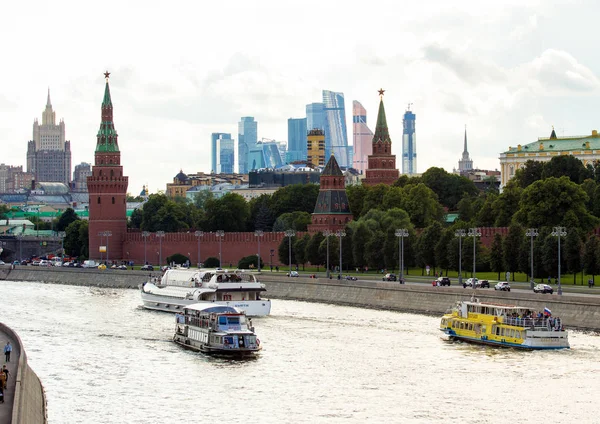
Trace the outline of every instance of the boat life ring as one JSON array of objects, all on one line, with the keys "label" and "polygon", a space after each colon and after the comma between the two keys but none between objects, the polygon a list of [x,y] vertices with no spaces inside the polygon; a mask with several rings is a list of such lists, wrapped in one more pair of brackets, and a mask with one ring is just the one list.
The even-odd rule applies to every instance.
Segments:
[{"label": "boat life ring", "polygon": [[260,345],[260,341],[257,337],[256,342],[257,343],[255,344]]}]

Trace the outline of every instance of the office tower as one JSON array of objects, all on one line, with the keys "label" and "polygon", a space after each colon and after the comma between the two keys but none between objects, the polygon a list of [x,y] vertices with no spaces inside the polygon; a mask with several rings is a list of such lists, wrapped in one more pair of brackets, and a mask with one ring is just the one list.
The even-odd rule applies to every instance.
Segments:
[{"label": "office tower", "polygon": [[37,118],[33,122],[33,140],[28,142],[27,157],[27,171],[35,175],[35,180],[39,182],[60,182],[68,186],[71,181],[71,160],[70,141],[65,141],[65,125],[62,119],[56,124],[55,112],[53,111],[50,99],[50,93],[48,89],[48,94],[46,108],[42,116],[42,125],[39,124]]},{"label": "office tower", "polygon": [[307,159],[307,118],[302,118],[298,119],[290,118],[288,121],[288,144],[286,156],[286,162],[289,163],[296,161],[302,161]]},{"label": "office tower", "polygon": [[121,158],[118,142],[118,137],[113,120],[113,106],[111,98],[108,79],[110,74],[105,72],[106,83],[104,95],[101,107],[101,123],[97,135],[97,143],[94,155],[95,160],[92,169],[92,175],[88,177],[87,184],[89,195],[89,258],[97,260],[106,252],[105,257],[119,261],[124,259],[123,242],[127,233],[126,196],[128,184],[128,177],[123,175],[123,167],[120,162]]},{"label": "office tower", "polygon": [[462,159],[459,160],[459,167],[458,169],[461,174],[469,171],[473,169],[473,162],[470,158],[469,153],[467,147],[467,135],[466,128],[465,126],[464,143],[464,149],[462,155]]},{"label": "office tower", "polygon": [[396,157],[392,153],[392,142],[390,137],[386,119],[383,101],[383,94],[385,90],[379,89],[380,98],[380,102],[375,132],[372,141],[372,154],[368,156],[368,168],[365,173],[366,175],[361,184],[370,186],[378,184],[384,184],[391,185],[399,178],[399,172],[396,166]]},{"label": "office tower", "polygon": [[339,166],[344,167],[348,167],[352,163],[352,159],[349,154],[346,124],[344,94],[327,90],[323,90],[323,99],[325,119],[325,154],[328,158],[331,154],[335,155]]},{"label": "office tower", "polygon": [[415,125],[416,115],[410,111],[411,104],[409,104],[407,110],[404,115],[403,124],[403,135],[402,158],[402,174],[412,175],[417,173],[416,150],[416,142]]},{"label": "office tower", "polygon": [[238,150],[237,154],[238,160],[238,172],[242,174],[248,173],[249,169],[249,154],[252,149],[254,149],[257,143],[257,123],[253,117],[242,117],[238,125]]},{"label": "office tower", "polygon": [[307,142],[307,163],[311,164],[315,166],[325,166],[325,136],[322,130],[317,128],[308,131]]},{"label": "office tower", "polygon": [[91,164],[83,162],[75,166],[73,174],[73,178],[72,189],[75,192],[87,192],[87,177],[92,175]]},{"label": "office tower", "polygon": [[324,103],[312,103],[306,105],[307,129],[309,131],[313,129],[320,129],[324,132],[325,126],[325,122]]},{"label": "office tower", "polygon": [[353,168],[364,174],[364,173],[368,167],[368,157],[372,152],[372,146],[373,132],[367,127],[367,121],[366,110],[359,101],[353,101],[353,148],[354,152],[353,157]]},{"label": "office tower", "polygon": [[223,137],[217,139],[217,143],[216,146],[218,154],[218,160],[217,164],[216,173],[221,174],[230,174],[234,173],[235,157],[235,141],[231,138],[230,134],[222,134]]},{"label": "office tower", "polygon": [[211,173],[233,173],[235,151],[234,141],[231,137],[231,133],[211,133]]},{"label": "office tower", "polygon": [[276,168],[282,165],[281,157],[278,143],[271,141],[269,142],[258,142],[254,148],[249,152],[248,169],[249,171],[266,168]]}]

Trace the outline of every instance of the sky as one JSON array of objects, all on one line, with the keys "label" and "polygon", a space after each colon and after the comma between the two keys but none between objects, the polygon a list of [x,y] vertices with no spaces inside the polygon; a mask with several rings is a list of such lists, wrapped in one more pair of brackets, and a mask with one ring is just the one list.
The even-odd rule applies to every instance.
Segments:
[{"label": "sky", "polygon": [[420,174],[434,165],[451,171],[459,165],[466,125],[470,157],[479,169],[499,169],[499,154],[516,145],[529,143],[550,135],[553,126],[559,136],[586,135],[600,128],[600,64],[595,33],[600,12],[600,3],[592,1],[509,0],[496,2],[308,0],[298,1],[267,0],[214,2],[186,1],[40,1],[36,0],[4,4],[0,35],[3,42],[0,99],[0,163],[26,166],[27,141],[31,139],[33,119],[41,120],[49,87],[56,117],[65,121],[67,139],[71,141],[72,167],[82,162],[93,163],[105,81],[103,73],[109,70],[114,117],[125,175],[129,176],[129,192],[137,195],[146,184],[152,194],[164,188],[181,169],[186,173],[210,172],[210,133],[230,132],[237,141],[237,124],[241,116],[254,116],[258,123],[258,137],[287,141],[287,118],[305,118],[305,104],[322,101],[322,89],[344,92],[350,144],[352,140],[352,100],[359,100],[367,110],[367,124],[374,131],[380,88],[385,89],[384,102],[394,153],[401,168],[402,117],[409,103],[416,116],[417,170]]}]

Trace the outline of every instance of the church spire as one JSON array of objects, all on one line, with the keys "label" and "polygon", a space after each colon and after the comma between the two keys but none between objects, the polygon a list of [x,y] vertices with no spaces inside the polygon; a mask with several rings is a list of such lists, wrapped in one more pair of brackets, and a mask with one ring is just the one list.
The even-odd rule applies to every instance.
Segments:
[{"label": "church spire", "polygon": [[48,108],[52,108],[50,97],[50,90],[48,86],[47,102],[46,107]]},{"label": "church spire", "polygon": [[463,157],[465,153],[466,153],[468,157],[467,140],[467,135],[466,124],[465,127],[464,142],[464,146]]},{"label": "church spire", "polygon": [[97,141],[96,152],[119,152],[118,141],[117,142],[118,136],[113,124],[113,107],[110,94],[109,82],[108,81],[110,73],[107,70],[104,74],[106,81],[104,96],[101,108],[101,124],[97,136]]},{"label": "church spire", "polygon": [[381,89],[379,91],[380,97],[380,101],[377,120],[375,131],[373,138],[373,144],[378,143],[391,143],[385,112],[383,101],[383,94],[385,90]]}]

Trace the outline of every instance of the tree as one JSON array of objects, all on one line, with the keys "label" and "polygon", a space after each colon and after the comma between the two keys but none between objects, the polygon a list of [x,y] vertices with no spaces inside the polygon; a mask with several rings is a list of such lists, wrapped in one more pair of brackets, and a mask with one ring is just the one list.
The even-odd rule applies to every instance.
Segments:
[{"label": "tree", "polygon": [[[250,255],[244,257],[240,259],[237,265],[238,270],[239,269],[258,269],[258,256],[256,255]],[[261,257],[260,265],[261,263],[260,269],[264,269],[264,263]]]},{"label": "tree", "polygon": [[495,217],[495,227],[505,227],[509,226],[516,211],[518,210],[523,190],[516,184],[511,184],[512,179],[506,186],[501,194],[493,201],[492,206],[493,213]]},{"label": "tree", "polygon": [[412,225],[417,228],[423,228],[428,226],[435,221],[441,221],[444,214],[443,208],[438,201],[437,195],[428,187],[424,184],[420,183],[421,184],[408,186],[404,189],[406,194],[404,204],[404,208],[409,215]]},{"label": "tree", "polygon": [[140,229],[143,221],[143,210],[139,208],[137,208],[133,210],[128,222],[130,228],[139,229]]},{"label": "tree", "polygon": [[350,229],[352,227],[352,254],[353,262],[357,267],[363,268],[367,263],[364,256],[364,247],[369,239],[370,237],[370,233],[367,227],[364,222],[354,221],[349,224]]},{"label": "tree", "polygon": [[588,238],[584,246],[584,249],[582,257],[583,268],[585,273],[592,275],[592,281],[595,282],[595,275],[600,274],[600,242],[598,238],[595,234],[591,233]]},{"label": "tree", "polygon": [[429,265],[435,274],[438,265],[436,260],[435,247],[441,239],[443,230],[442,225],[438,222],[434,222],[423,231],[418,238],[417,245],[417,255],[420,259],[423,265]]},{"label": "tree", "polygon": [[575,184],[581,184],[585,179],[593,177],[593,174],[583,164],[583,162],[574,156],[570,155],[562,155],[558,156],[554,156],[549,162],[545,162],[543,166],[542,177],[544,180],[553,177],[558,178],[565,177]]},{"label": "tree", "polygon": [[68,225],[75,221],[79,219],[79,218],[75,212],[74,209],[69,207],[60,216],[56,225],[56,231],[65,231]]},{"label": "tree", "polygon": [[366,194],[369,190],[369,186],[355,185],[351,185],[346,188],[346,193],[349,203],[350,210],[352,211],[355,221],[361,217],[363,208],[364,200]]},{"label": "tree", "polygon": [[209,268],[216,268],[220,266],[220,262],[218,258],[214,257],[207,257],[203,262],[204,267]]},{"label": "tree", "polygon": [[275,222],[273,226],[273,231],[277,232],[281,232],[289,229],[293,229],[299,231],[306,231],[308,226],[311,222],[311,214],[301,211],[296,211],[298,212],[285,213],[279,216]]},{"label": "tree", "polygon": [[519,203],[519,208],[514,218],[518,222],[527,227],[550,227],[562,225],[569,210],[576,223],[575,225],[585,231],[589,231],[598,225],[599,220],[586,209],[588,198],[582,187],[571,181],[568,177],[564,176],[559,178],[550,177],[532,184],[524,190]]},{"label": "tree", "polygon": [[459,201],[465,194],[475,196],[478,192],[474,183],[467,178],[454,174],[450,174],[442,168],[434,167],[430,167],[421,177],[421,182],[431,189],[438,197],[441,204],[451,210],[455,210]]},{"label": "tree", "polygon": [[454,234],[453,229],[444,229],[439,240],[436,244],[434,248],[435,252],[436,263],[440,268],[440,272],[446,269],[446,276],[448,270],[450,266],[449,258],[449,253],[448,251],[450,243],[454,238]]},{"label": "tree", "polygon": [[504,268],[504,263],[503,240],[501,234],[495,233],[493,241],[491,247],[489,259],[490,259],[490,267],[492,271],[498,273],[498,280],[500,280],[500,274]]},{"label": "tree", "polygon": [[167,264],[169,264],[174,263],[178,265],[182,265],[187,263],[190,262],[190,258],[180,253],[176,253],[166,258]]},{"label": "tree", "polygon": [[82,220],[77,220],[68,225],[65,230],[65,237],[63,240],[63,247],[66,254],[73,257],[88,259],[89,255],[89,244],[88,221]]},{"label": "tree", "polygon": [[511,272],[513,280],[514,282],[514,273],[518,271],[519,267],[519,253],[524,234],[523,228],[515,223],[509,226],[508,234],[504,241],[504,264],[507,271]]},{"label": "tree", "polygon": [[307,253],[307,247],[309,243],[311,238],[309,234],[304,234],[302,237],[297,239],[293,246],[294,254],[295,259],[297,264],[302,264],[302,269],[305,270],[305,263],[308,262],[307,256],[306,251]]},{"label": "tree", "polygon": [[537,181],[542,179],[542,175],[544,166],[543,162],[531,160],[528,160],[524,165],[516,171],[514,177],[510,180],[514,180],[514,184],[518,185],[521,188],[525,188]]},{"label": "tree", "polygon": [[374,232],[367,242],[364,247],[364,256],[370,268],[381,269],[385,268],[385,264],[383,246],[382,240],[386,237],[384,232],[380,230]]},{"label": "tree", "polygon": [[367,213],[374,209],[383,210],[384,198],[387,193],[390,189],[390,187],[384,184],[379,184],[369,187],[364,198],[362,210]]},{"label": "tree", "polygon": [[200,190],[195,194],[193,202],[194,206],[199,209],[205,209],[206,203],[210,200],[214,199],[214,197],[213,193],[209,190]]},{"label": "tree", "polygon": [[287,265],[291,265],[289,257],[290,252],[289,248],[290,238],[291,240],[292,248],[291,255],[292,263],[295,259],[294,255],[295,253],[293,247],[296,241],[296,236],[292,237],[284,237],[279,245],[278,250],[278,256],[280,263]]},{"label": "tree", "polygon": [[471,197],[466,195],[457,203],[457,208],[459,215],[459,219],[464,222],[468,223],[475,218],[475,211],[473,203],[474,203],[474,199]]},{"label": "tree", "polygon": [[274,216],[277,217],[284,213],[299,212],[313,213],[319,192],[319,185],[310,183],[312,184],[296,184],[283,187],[279,189],[272,195],[271,202],[271,206]]},{"label": "tree", "polygon": [[250,212],[249,205],[242,196],[234,193],[228,193],[219,199],[208,199],[205,205],[206,215],[206,221],[205,226],[210,231],[223,230],[229,232],[239,232],[246,231],[248,222],[250,217]]},{"label": "tree", "polygon": [[574,284],[576,284],[576,274],[582,270],[582,244],[578,229],[576,228],[569,228],[564,242],[566,273],[572,273]]},{"label": "tree", "polygon": [[320,265],[325,263],[324,259],[321,255],[319,251],[319,247],[321,243],[325,237],[319,232],[314,234],[313,234],[305,249],[305,257],[307,261],[311,263],[312,266],[317,266],[317,272]]}]

